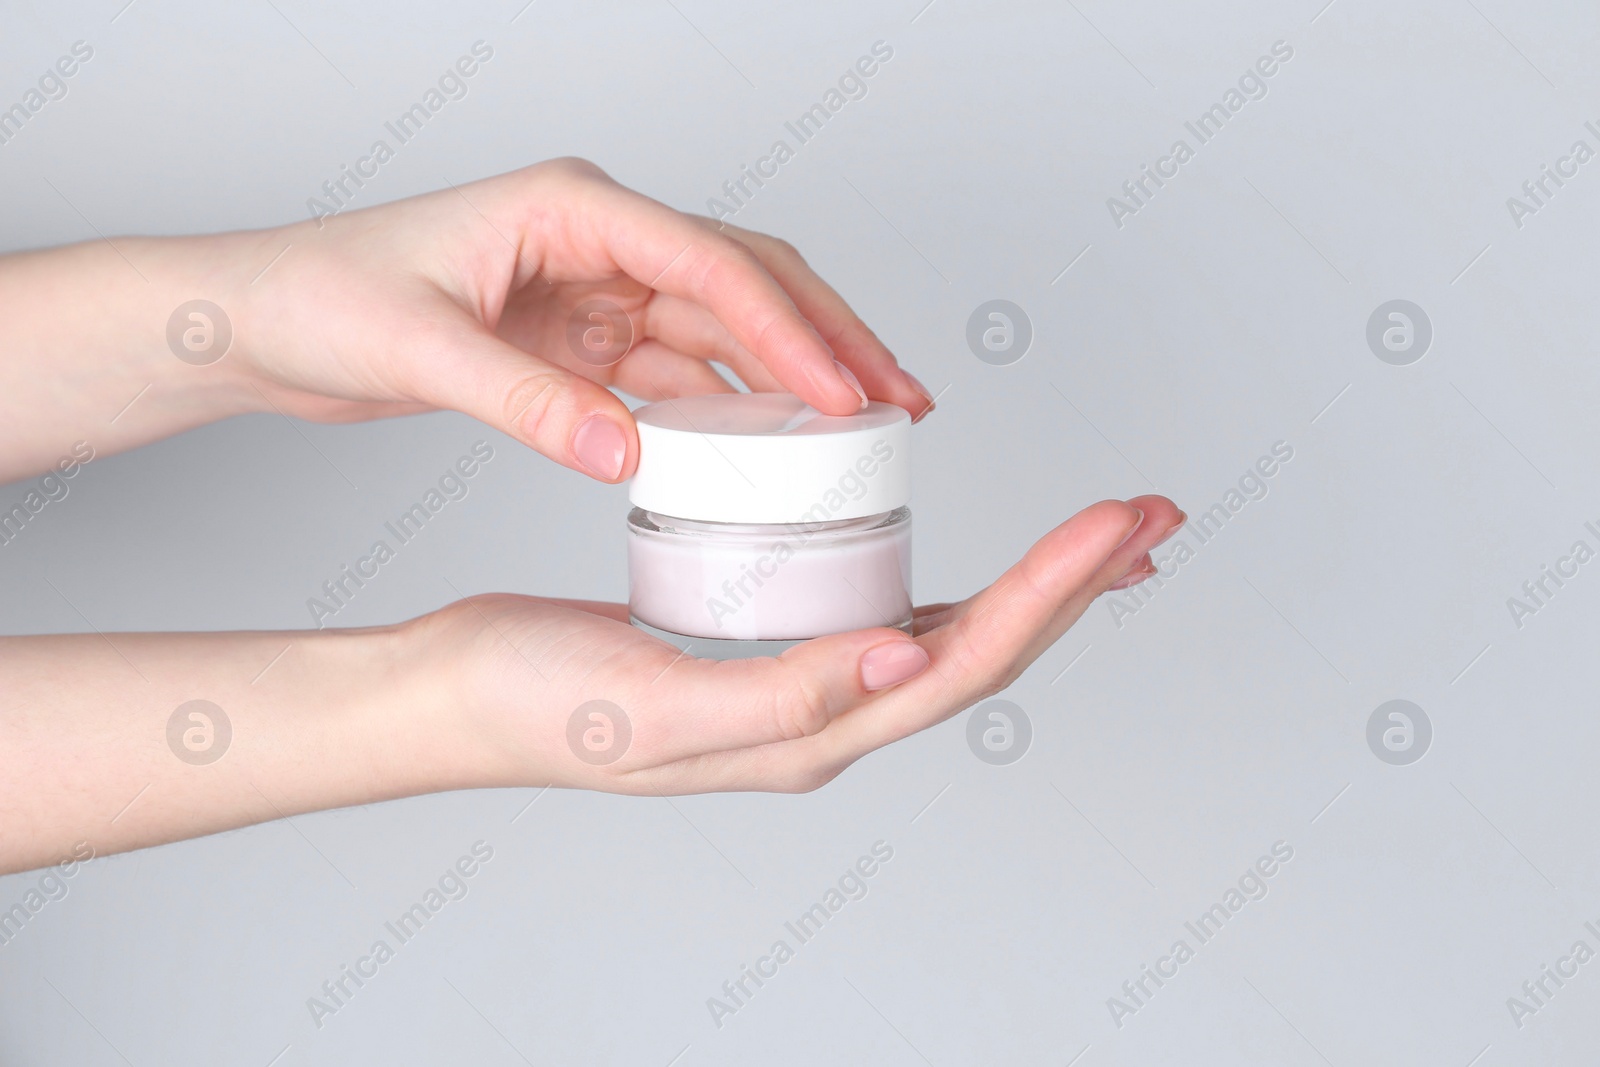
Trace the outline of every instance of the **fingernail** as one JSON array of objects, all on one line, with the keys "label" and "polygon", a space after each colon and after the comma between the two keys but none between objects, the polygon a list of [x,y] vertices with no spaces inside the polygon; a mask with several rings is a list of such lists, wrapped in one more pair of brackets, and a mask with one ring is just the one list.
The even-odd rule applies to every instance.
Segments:
[{"label": "fingernail", "polygon": [[875,691],[899,684],[919,674],[929,666],[929,656],[920,645],[912,641],[898,641],[877,646],[867,651],[859,662],[863,689],[870,691]]},{"label": "fingernail", "polygon": [[1133,509],[1138,516],[1134,525],[1130,528],[1128,532],[1119,542],[1116,548],[1120,548],[1137,533],[1141,526],[1144,518],[1144,512],[1135,506]]},{"label": "fingernail", "polygon": [[1165,531],[1157,542],[1155,547],[1165,543],[1187,522],[1187,517],[1186,513],[1180,512],[1179,518]]},{"label": "fingernail", "polygon": [[869,403],[868,398],[858,379],[850,369],[835,359],[834,367],[842,379],[856,392],[860,399],[860,406],[863,410]]},{"label": "fingernail", "polygon": [[597,477],[607,481],[614,481],[621,473],[626,453],[626,437],[616,423],[604,416],[593,415],[583,421],[574,434],[572,444],[573,452],[581,464]]},{"label": "fingernail", "polygon": [[901,370],[903,374],[916,391],[926,400],[926,405],[920,412],[916,413],[912,419],[913,423],[918,422],[935,408],[936,402],[930,391],[913,375],[908,371]]},{"label": "fingernail", "polygon": [[1147,558],[1122,578],[1108,586],[1108,591],[1120,590],[1139,583],[1147,579],[1156,572],[1155,564]]}]

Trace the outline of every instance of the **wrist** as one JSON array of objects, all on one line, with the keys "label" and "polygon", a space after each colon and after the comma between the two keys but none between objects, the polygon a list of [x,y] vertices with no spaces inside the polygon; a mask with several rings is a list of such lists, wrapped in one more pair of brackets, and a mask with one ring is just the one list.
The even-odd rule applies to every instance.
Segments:
[{"label": "wrist", "polygon": [[504,784],[495,773],[497,755],[486,730],[463,698],[449,654],[437,646],[426,617],[393,626],[316,632],[303,639],[305,675],[294,682],[306,729],[315,732],[325,712],[331,712],[331,726],[319,749],[338,764],[359,797],[333,800],[335,804],[360,803],[449,790]]},{"label": "wrist", "polygon": [[544,708],[551,699],[551,667],[535,665],[543,656],[517,611],[526,599],[507,594],[481,594],[470,599],[457,601],[395,627],[394,639],[415,679],[404,686],[425,705],[421,712],[431,734],[450,750],[443,762],[454,769],[454,781],[438,788],[524,787],[549,785],[561,778],[567,751],[552,744],[565,734],[541,728]]},{"label": "wrist", "polygon": [[262,383],[251,350],[258,322],[271,319],[271,309],[260,307],[266,288],[257,284],[287,242],[276,229],[140,241],[151,265],[145,272],[151,281],[141,295],[138,325],[128,324],[131,335],[142,337],[155,399],[168,405],[170,414],[205,422],[243,413],[271,410],[260,388]]}]

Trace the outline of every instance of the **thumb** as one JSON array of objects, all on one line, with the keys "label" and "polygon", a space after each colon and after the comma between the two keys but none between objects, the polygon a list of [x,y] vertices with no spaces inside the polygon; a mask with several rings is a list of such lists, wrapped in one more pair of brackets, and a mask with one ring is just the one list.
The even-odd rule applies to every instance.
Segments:
[{"label": "thumb", "polygon": [[603,386],[527,353],[495,336],[477,322],[466,317],[409,345],[426,349],[415,353],[412,388],[419,399],[436,406],[460,411],[501,430],[553,460],[602,481],[616,483],[630,475],[638,457],[632,416],[621,400]]},{"label": "thumb", "polygon": [[814,639],[794,646],[778,656],[721,661],[678,655],[665,670],[654,672],[635,699],[649,712],[641,714],[636,729],[637,754],[648,764],[657,765],[722,751],[769,746],[818,734],[847,712],[868,702],[878,693],[916,676],[929,666],[929,656],[919,644],[898,630],[881,627]]}]

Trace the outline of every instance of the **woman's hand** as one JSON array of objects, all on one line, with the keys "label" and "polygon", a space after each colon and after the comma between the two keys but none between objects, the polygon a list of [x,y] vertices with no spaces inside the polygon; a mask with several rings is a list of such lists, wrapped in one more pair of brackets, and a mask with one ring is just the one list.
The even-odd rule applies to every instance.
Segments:
[{"label": "woman's hand", "polygon": [[[788,390],[829,415],[855,412],[865,396],[899,405],[920,418],[933,401],[841,299],[784,241],[680,213],[622,187],[586,161],[557,160],[423,196],[273,229],[188,237],[119,237],[0,258],[0,483],[47,470],[79,441],[109,455],[238,413],[274,411],[317,421],[350,421],[441,409],[464,411],[579,471],[613,483],[632,475],[638,443],[629,411],[607,386],[647,399],[731,390],[710,362],[726,365],[754,391]],[[96,313],[80,313],[89,293]]]},{"label": "woman's hand", "polygon": [[637,794],[747,790],[800,791],[820,787],[866,753],[943,721],[1007,686],[1074,623],[1101,592],[1141,580],[1153,571],[1148,551],[1172,534],[1185,517],[1163,496],[1096,503],[1046,536],[994,584],[962,603],[919,608],[913,639],[894,629],[866,630],[805,642],[778,657],[720,662],[697,659],[629,625],[625,606],[502,595],[478,596],[417,621],[431,655],[453,665],[454,682],[446,687],[491,732],[484,749],[501,754],[494,784],[574,786]]},{"label": "woman's hand", "polygon": [[627,624],[624,607],[500,595],[474,597],[397,627],[284,633],[100,634],[0,638],[0,750],[11,755],[0,788],[0,874],[55,862],[84,844],[103,855],[305,812],[452,789],[553,784],[641,794],[814,789],[874,749],[935,724],[1009,685],[1103,593],[1151,574],[1148,550],[1174,532],[1183,517],[1168,499],[1149,496],[1095,504],[1044,537],[992,586],[958,604],[920,608],[914,638],[889,628],[861,631],[805,642],[774,658],[719,662],[695,659]]},{"label": "woman's hand", "polygon": [[[871,396],[925,415],[933,400],[841,299],[781,240],[686,215],[624,188],[587,161],[555,160],[487,180],[259,235],[257,259],[290,248],[254,286],[239,285],[234,366],[218,370],[242,378],[284,412],[313,420],[345,421],[440,408],[460,410],[504,431],[560,463],[612,483],[630,476],[637,460],[637,441],[629,411],[605,386],[647,399],[733,391],[710,363],[724,363],[755,391],[789,390],[826,414],[852,414]],[[602,310],[574,311],[594,300],[624,312],[629,323],[609,322]],[[631,348],[616,344],[618,324],[632,334]]]}]

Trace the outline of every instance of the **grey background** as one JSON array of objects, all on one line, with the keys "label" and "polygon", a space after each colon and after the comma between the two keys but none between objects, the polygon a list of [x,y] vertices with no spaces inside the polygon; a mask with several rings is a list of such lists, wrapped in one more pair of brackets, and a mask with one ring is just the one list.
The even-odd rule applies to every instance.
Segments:
[{"label": "grey background", "polygon": [[[479,791],[331,812],[92,862],[0,955],[0,1060],[7,1064],[673,1063],[1534,1064],[1590,1062],[1600,1038],[1600,962],[1591,962],[1519,1030],[1505,1002],[1600,920],[1594,699],[1600,564],[1590,564],[1519,631],[1505,602],[1600,519],[1594,463],[1596,160],[1518,230],[1504,202],[1600,118],[1599,16],[1589,4],[1464,0],[1120,4],[808,3],[772,10],[701,0],[582,7],[554,2],[342,5],[110,2],[0,7],[0,102],[8,105],[78,38],[97,55],[0,156],[1,242],[11,250],[131,232],[199,232],[304,218],[307,199],[480,37],[495,59],[361,194],[370,204],[572,153],[669,204],[696,211],[880,38],[895,56],[736,220],[790,238],[942,400],[917,437],[915,578],[920,600],[964,597],[1082,505],[1157,489],[1198,514],[1280,439],[1296,450],[1269,488],[1120,628],[1102,603],[1005,694],[1031,716],[1032,750],[1009,767],[981,763],[966,746],[966,715],[866,759],[818,794],[635,799],[565,792]],[[0,626],[6,631],[306,627],[306,597],[487,431],[457,415],[338,427],[244,417],[91,465],[0,558]],[[485,589],[622,598],[625,497],[496,439],[497,459],[337,620],[357,625],[396,620]],[[305,1003],[479,838],[496,853],[453,903],[319,1031]],[[1105,1004],[1279,839],[1296,850],[1270,886],[1120,1029]],[[1121,230],[1105,203],[1280,38],[1294,59]],[[721,1030],[705,1005],[880,838],[895,858]],[[1036,337],[1020,363],[988,366],[965,347],[967,315],[995,297],[1026,308]],[[1433,721],[1432,750],[1408,767],[1380,762],[1364,740],[1371,710],[1395,697],[1417,702]],[[1367,316],[1397,297],[1427,310],[1435,340],[1420,363],[1391,367],[1365,346]],[[0,908],[19,900],[38,876],[0,878]]]}]

